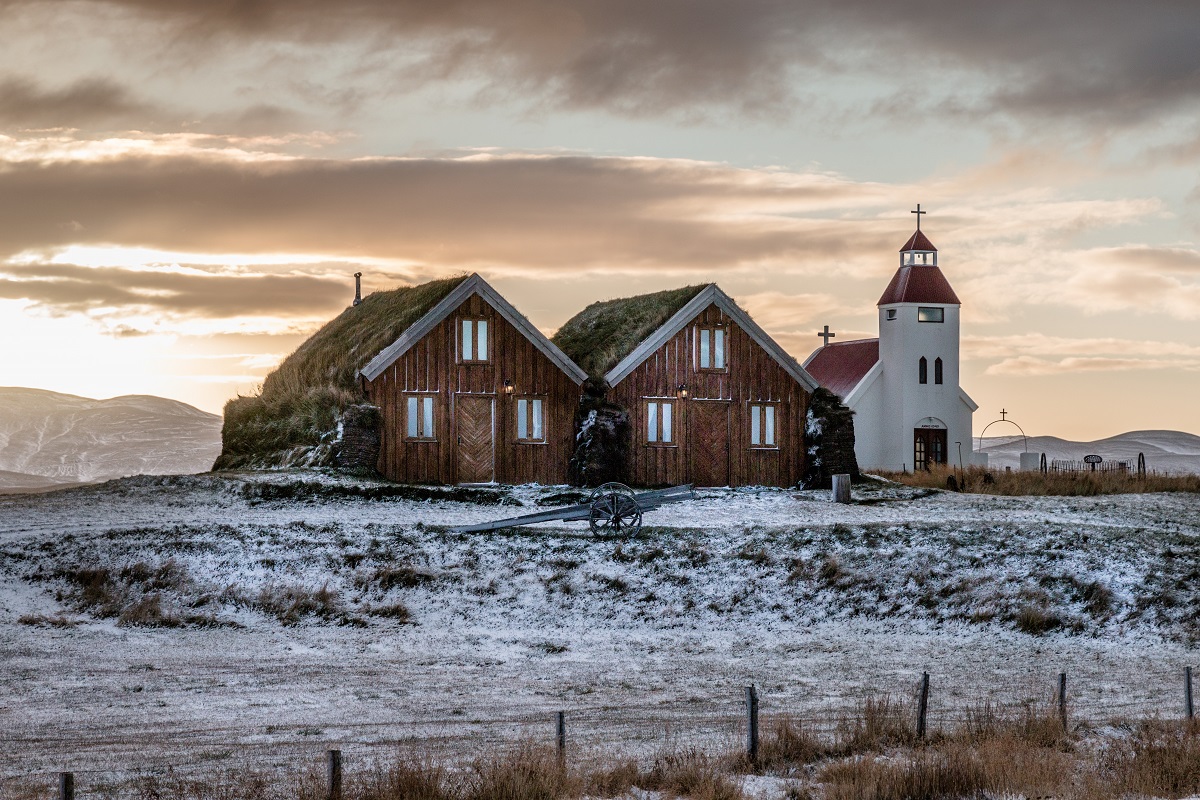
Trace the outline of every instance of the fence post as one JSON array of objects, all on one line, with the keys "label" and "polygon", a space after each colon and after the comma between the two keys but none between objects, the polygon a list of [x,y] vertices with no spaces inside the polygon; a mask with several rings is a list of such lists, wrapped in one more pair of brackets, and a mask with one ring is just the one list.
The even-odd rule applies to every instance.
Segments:
[{"label": "fence post", "polygon": [[849,474],[836,474],[832,476],[832,498],[834,503],[849,504],[851,501],[851,483]]},{"label": "fence post", "polygon": [[752,764],[756,764],[758,760],[759,737],[758,722],[758,714],[759,706],[757,693],[754,685],[745,687],[745,692],[747,719],[747,739],[746,750],[748,759]]},{"label": "fence post", "polygon": [[1185,667],[1185,707],[1187,720],[1191,720],[1195,718],[1193,700],[1192,666]]},{"label": "fence post", "polygon": [[75,794],[75,784],[73,772],[60,772],[60,800],[74,800]]},{"label": "fence post", "polygon": [[928,672],[923,672],[918,708],[917,735],[920,740],[926,738],[927,724],[927,715],[929,691],[929,676]]},{"label": "fence post", "polygon": [[556,741],[558,758],[560,762],[565,761],[566,737],[565,711],[558,711],[556,717]]},{"label": "fence post", "polygon": [[328,800],[339,800],[342,796],[342,770],[341,751],[336,749],[330,749],[328,752]]},{"label": "fence post", "polygon": [[1064,671],[1059,674],[1058,687],[1058,710],[1062,725],[1065,732],[1069,730],[1068,726],[1067,709],[1067,699],[1066,695],[1067,687],[1067,673]]}]

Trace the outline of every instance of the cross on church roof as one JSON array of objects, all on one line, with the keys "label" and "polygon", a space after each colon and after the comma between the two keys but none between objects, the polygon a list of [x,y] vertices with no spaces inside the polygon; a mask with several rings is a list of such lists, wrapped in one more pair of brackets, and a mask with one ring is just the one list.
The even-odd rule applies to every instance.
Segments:
[{"label": "cross on church roof", "polygon": [[836,334],[829,331],[829,326],[825,324],[823,331],[817,333],[816,336],[823,338],[823,346],[828,346],[830,338],[834,338]]},{"label": "cross on church roof", "polygon": [[1006,410],[1002,409],[1001,414],[1001,421],[1006,421],[1006,414],[1007,414]]},{"label": "cross on church roof", "polygon": [[927,214],[927,211],[922,211],[919,202],[915,211],[911,211],[909,212],[917,215],[917,230],[920,231],[920,225],[921,215]]}]

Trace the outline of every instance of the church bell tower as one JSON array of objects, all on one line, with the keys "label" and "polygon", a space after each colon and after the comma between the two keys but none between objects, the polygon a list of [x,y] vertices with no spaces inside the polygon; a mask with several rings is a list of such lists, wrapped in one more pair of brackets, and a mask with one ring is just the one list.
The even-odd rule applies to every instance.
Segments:
[{"label": "church bell tower", "polygon": [[974,405],[959,387],[960,301],[938,265],[938,250],[920,228],[921,209],[917,206],[917,229],[899,251],[899,267],[878,302],[879,336],[879,358],[882,368],[884,406],[881,421],[880,461],[909,469],[941,464],[958,463],[960,445],[964,466],[971,463],[971,413]]}]

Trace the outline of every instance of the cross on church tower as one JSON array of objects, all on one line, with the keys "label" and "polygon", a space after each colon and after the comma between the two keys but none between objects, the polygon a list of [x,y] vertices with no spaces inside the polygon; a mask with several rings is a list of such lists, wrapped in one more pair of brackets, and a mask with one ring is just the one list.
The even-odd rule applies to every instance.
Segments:
[{"label": "cross on church tower", "polygon": [[837,334],[830,332],[828,325],[825,325],[823,331],[817,333],[816,336],[823,338],[823,346],[828,346],[829,342],[829,339],[834,338]]},{"label": "cross on church tower", "polygon": [[911,211],[909,212],[917,215],[917,229],[919,232],[920,228],[921,215],[927,214],[927,211],[922,211],[919,202],[915,211]]}]

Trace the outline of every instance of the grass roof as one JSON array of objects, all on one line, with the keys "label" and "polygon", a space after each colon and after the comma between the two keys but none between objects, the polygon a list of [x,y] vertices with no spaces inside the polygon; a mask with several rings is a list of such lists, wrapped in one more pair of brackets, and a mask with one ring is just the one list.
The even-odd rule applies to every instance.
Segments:
[{"label": "grass roof", "polygon": [[278,465],[286,452],[317,445],[336,428],[338,414],[347,406],[365,401],[357,377],[360,369],[456,288],[467,276],[459,276],[367,295],[359,306],[351,306],[312,335],[267,376],[258,395],[234,398],[225,405],[221,454],[214,468]]},{"label": "grass roof", "polygon": [[599,380],[650,335],[664,324],[706,286],[695,285],[642,295],[593,303],[563,325],[552,338],[553,342],[594,380]]}]

